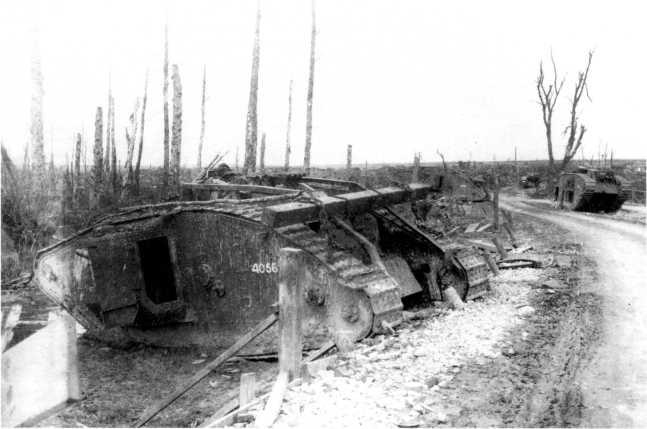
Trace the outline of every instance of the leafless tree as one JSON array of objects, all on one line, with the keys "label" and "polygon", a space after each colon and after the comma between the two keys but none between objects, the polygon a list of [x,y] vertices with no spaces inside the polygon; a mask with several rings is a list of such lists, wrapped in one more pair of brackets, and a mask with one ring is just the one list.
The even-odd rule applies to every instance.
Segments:
[{"label": "leafless tree", "polygon": [[347,147],[347,151],[346,168],[347,172],[349,172],[351,171],[352,163],[352,145],[349,144]]},{"label": "leafless tree", "polygon": [[74,156],[72,177],[73,187],[73,206],[78,207],[80,203],[81,172],[81,165],[82,143],[82,138],[81,133],[77,133],[74,148]]},{"label": "leafless tree", "polygon": [[291,153],[290,137],[291,133],[291,128],[292,106],[292,89],[293,83],[291,79],[289,86],[288,109],[287,127],[286,136],[286,144],[285,155],[284,170],[287,171],[289,170],[290,157]]},{"label": "leafless tree", "polygon": [[266,134],[262,133],[259,158],[259,169],[261,173],[265,173],[265,161],[266,139]]},{"label": "leafless tree", "polygon": [[446,163],[445,161],[444,154],[437,149],[437,151],[436,151],[440,158],[441,158],[443,166],[443,169],[446,173],[447,169]]},{"label": "leafless tree", "polygon": [[253,52],[252,66],[248,109],[246,126],[245,157],[243,167],[243,174],[245,175],[249,172],[255,172],[258,126],[257,113],[258,79],[260,59],[260,1],[257,8],[256,25]]},{"label": "leafless tree", "polygon": [[106,141],[105,143],[106,147],[104,155],[104,171],[109,181],[110,173],[111,169],[110,164],[111,156],[110,158],[111,149],[110,144],[111,146],[112,139],[111,135],[112,107],[111,100],[112,96],[111,85],[111,78],[109,78],[108,99],[108,105],[106,119]]},{"label": "leafless tree", "polygon": [[140,171],[142,155],[144,138],[145,120],[145,116],[147,101],[148,72],[147,74],[146,72],[145,85],[142,106],[141,112],[139,141],[137,157],[134,175],[135,183],[135,194],[139,196],[140,188]]},{"label": "leafless tree", "polygon": [[171,195],[174,199],[181,195],[180,171],[181,151],[182,129],[182,88],[178,66],[175,63],[172,67],[173,97],[173,114],[170,168],[171,172],[170,189]]},{"label": "leafless tree", "polygon": [[103,114],[101,106],[97,107],[95,122],[95,137],[93,151],[92,183],[91,193],[92,191],[91,206],[93,207],[97,206],[103,191],[103,145],[102,141],[103,137]]},{"label": "leafless tree", "polygon": [[552,82],[547,82],[547,78],[544,73],[543,62],[540,62],[539,74],[536,83],[537,92],[542,112],[542,119],[544,123],[549,161],[549,170],[553,176],[564,170],[580,148],[586,127],[579,122],[578,109],[583,94],[588,94],[588,88],[587,83],[593,54],[590,50],[585,70],[579,73],[575,84],[573,96],[569,103],[571,107],[569,124],[565,127],[564,132],[567,137],[563,158],[560,165],[556,165],[554,156],[553,125],[553,116],[558,99],[563,87],[565,79],[559,79],[556,64],[551,53],[551,62],[553,71]]},{"label": "leafless tree", "polygon": [[163,104],[164,132],[163,144],[164,148],[163,167],[162,199],[166,197],[168,191],[169,177],[169,117],[168,94],[168,26],[165,24],[164,37],[164,53],[163,76]]},{"label": "leafless tree", "polygon": [[310,173],[311,154],[312,134],[312,113],[313,93],[314,81],[315,59],[316,22],[315,9],[315,2],[313,0],[311,5],[312,11],[311,44],[309,74],[307,96],[306,136],[304,156],[304,169],[306,174]]},{"label": "leafless tree", "polygon": [[414,152],[414,157],[412,175],[412,182],[414,182],[415,183],[419,181],[419,171],[420,167],[421,153],[417,152],[415,154]]},{"label": "leafless tree", "polygon": [[117,160],[115,138],[116,138],[115,127],[115,105],[114,98],[111,94],[109,102],[111,108],[110,111],[110,132],[111,138],[110,147],[111,151],[109,155],[111,159],[110,166],[110,179],[112,186],[112,191],[114,199],[118,199],[121,188],[121,181],[119,175],[119,165]]},{"label": "leafless tree", "polygon": [[36,207],[40,209],[42,202],[43,192],[46,188],[44,142],[43,119],[43,100],[44,96],[43,79],[39,55],[35,52],[32,60],[31,69],[31,77],[33,86],[33,90],[31,102],[31,124],[30,128],[32,153],[31,164],[33,192],[32,194],[36,201]]},{"label": "leafless tree", "polygon": [[205,130],[205,111],[206,89],[206,65],[203,68],[202,92],[201,109],[201,127],[199,144],[198,151],[198,156],[197,165],[198,169],[202,169],[202,155],[204,138]]},{"label": "leafless tree", "polygon": [[127,145],[127,152],[125,164],[126,174],[126,180],[123,187],[124,191],[124,196],[127,198],[133,195],[135,181],[134,176],[133,161],[135,144],[138,125],[137,122],[137,116],[139,108],[139,99],[136,100],[133,112],[129,115],[129,126],[125,128],[125,133]]}]

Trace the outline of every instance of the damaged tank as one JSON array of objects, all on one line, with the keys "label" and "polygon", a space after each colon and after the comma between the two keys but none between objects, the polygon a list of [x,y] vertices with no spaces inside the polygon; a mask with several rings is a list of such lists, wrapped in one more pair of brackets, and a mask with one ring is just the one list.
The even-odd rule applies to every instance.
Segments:
[{"label": "damaged tank", "polygon": [[631,196],[630,182],[610,170],[603,170],[584,167],[579,167],[575,172],[563,173],[559,178],[554,193],[554,200],[559,208],[580,211],[613,213],[619,210],[624,202]]},{"label": "damaged tank", "polygon": [[[432,240],[396,211],[434,191],[430,185],[415,184],[370,190],[350,182],[283,175],[274,186],[196,182],[183,185],[183,201],[132,207],[104,217],[82,231],[39,252],[34,275],[40,288],[75,317],[93,335],[109,341],[132,341],[165,346],[198,345],[211,348],[226,348],[270,314],[278,298],[278,254],[281,247],[295,247],[305,250],[307,279],[303,299],[303,322],[304,344],[311,349],[332,338],[337,344],[354,342],[373,332],[381,332],[401,322],[403,306],[442,299],[445,287],[453,286],[465,300],[481,295],[489,288],[487,266],[474,250]],[[268,331],[246,349],[257,353],[275,350],[276,332]]]}]

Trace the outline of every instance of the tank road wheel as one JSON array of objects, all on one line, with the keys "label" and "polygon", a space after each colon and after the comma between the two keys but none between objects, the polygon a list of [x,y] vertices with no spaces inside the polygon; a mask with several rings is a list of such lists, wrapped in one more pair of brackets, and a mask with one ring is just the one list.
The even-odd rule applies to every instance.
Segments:
[{"label": "tank road wheel", "polygon": [[354,343],[365,337],[370,333],[373,321],[373,314],[369,299],[362,290],[354,290],[340,285],[331,289],[329,298],[326,300],[328,323],[332,338],[340,351],[344,351],[350,349]]}]

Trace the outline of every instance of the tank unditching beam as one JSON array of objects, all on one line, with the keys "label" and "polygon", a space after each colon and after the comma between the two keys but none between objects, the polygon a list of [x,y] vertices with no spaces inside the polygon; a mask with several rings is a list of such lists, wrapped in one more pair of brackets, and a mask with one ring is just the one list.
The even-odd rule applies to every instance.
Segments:
[{"label": "tank unditching beam", "polygon": [[273,228],[299,223],[318,220],[322,209],[330,216],[340,216],[357,214],[380,208],[423,198],[433,190],[432,186],[415,183],[406,188],[394,187],[388,187],[375,190],[367,190],[337,195],[333,197],[321,197],[315,202],[294,202],[276,205],[265,208],[263,214],[263,222]]}]

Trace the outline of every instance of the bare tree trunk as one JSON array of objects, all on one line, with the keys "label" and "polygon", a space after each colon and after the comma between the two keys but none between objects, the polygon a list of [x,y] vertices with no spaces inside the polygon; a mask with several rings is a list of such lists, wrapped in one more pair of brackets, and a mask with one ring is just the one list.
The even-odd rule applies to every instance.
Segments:
[{"label": "bare tree trunk", "polygon": [[119,176],[119,165],[117,160],[115,139],[116,135],[115,130],[115,107],[114,98],[111,94],[110,100],[111,110],[110,116],[111,116],[110,126],[111,130],[111,144],[110,142],[111,151],[110,155],[111,159],[111,169],[110,176],[112,187],[113,198],[117,200],[120,198],[120,188],[121,182]]},{"label": "bare tree trunk", "polygon": [[56,168],[55,170],[53,150],[50,154],[50,160],[48,170],[48,196],[56,196],[57,179]]},{"label": "bare tree trunk", "polygon": [[199,144],[198,151],[198,155],[197,166],[199,170],[202,168],[202,155],[204,138],[205,130],[205,110],[206,88],[206,66],[204,66],[203,71],[202,91],[201,110],[201,128]]},{"label": "bare tree trunk", "polygon": [[412,176],[412,182],[416,184],[419,180],[419,176],[420,162],[421,154],[419,153],[414,153],[414,158]]},{"label": "bare tree trunk", "polygon": [[140,124],[141,124],[140,131],[138,150],[136,165],[135,170],[135,194],[139,196],[140,190],[140,171],[142,155],[144,138],[145,120],[145,116],[147,101],[148,72],[146,73],[145,86],[142,106]]},{"label": "bare tree trunk", "polygon": [[292,89],[293,83],[291,79],[289,86],[288,109],[287,127],[286,138],[286,146],[285,155],[284,170],[288,172],[289,168],[291,151],[290,139],[291,131],[292,103]]},{"label": "bare tree trunk", "polygon": [[347,147],[347,153],[346,168],[347,172],[350,172],[352,167],[352,145],[349,144]]},{"label": "bare tree trunk", "polygon": [[441,152],[437,149],[437,153],[440,157],[442,161],[443,169],[446,174],[447,171],[447,167],[443,153]]},{"label": "bare tree trunk", "polygon": [[134,192],[134,177],[133,162],[134,152],[137,130],[137,115],[139,107],[139,100],[137,100],[133,111],[129,117],[129,127],[126,128],[125,132],[127,144],[127,155],[125,164],[126,172],[126,180],[123,187],[124,191],[124,197],[128,198],[132,196]]},{"label": "bare tree trunk", "polygon": [[173,97],[173,120],[172,129],[171,152],[171,164],[170,196],[177,199],[181,194],[180,171],[181,151],[182,129],[182,88],[178,66],[175,63],[172,67]]},{"label": "bare tree trunk", "polygon": [[97,109],[95,121],[95,139],[93,151],[92,183],[91,194],[92,192],[91,203],[91,207],[97,207],[99,204],[103,189],[103,145],[102,141],[103,135],[103,115],[100,105]]},{"label": "bare tree trunk", "polygon": [[80,133],[77,133],[76,138],[74,156],[74,165],[72,181],[73,181],[73,206],[78,208],[80,203],[80,196],[81,174],[81,163],[82,141],[82,137]]},{"label": "bare tree trunk", "polygon": [[43,82],[40,59],[37,53],[34,53],[31,66],[31,74],[33,89],[31,104],[31,125],[30,130],[32,155],[31,159],[32,179],[32,194],[34,198],[36,212],[42,209],[44,204],[44,191],[46,188],[45,165],[43,120],[43,99],[44,95]]},{"label": "bare tree trunk", "polygon": [[312,112],[313,94],[314,80],[315,58],[316,23],[315,16],[315,5],[314,0],[312,2],[312,18],[311,41],[310,63],[308,84],[307,99],[306,135],[304,158],[304,168],[306,175],[310,174],[311,153],[312,135]]},{"label": "bare tree trunk", "polygon": [[245,157],[243,167],[243,174],[246,175],[250,172],[255,172],[258,126],[257,115],[258,78],[260,58],[260,2],[257,11],[256,25],[253,54],[249,100],[246,128],[245,153]]},{"label": "bare tree trunk", "polygon": [[239,149],[237,145],[236,149],[235,158],[235,172],[238,172],[239,170]]},{"label": "bare tree trunk", "polygon": [[264,132],[262,135],[261,142],[259,160],[259,169],[261,173],[265,173],[265,159],[266,139],[266,135]]},{"label": "bare tree trunk", "polygon": [[64,225],[68,223],[68,213],[73,210],[74,204],[74,187],[73,183],[72,172],[69,165],[66,161],[66,169],[64,173],[63,178],[62,208],[62,220]]},{"label": "bare tree trunk", "polygon": [[111,100],[112,96],[111,85],[111,78],[109,82],[108,102],[108,106],[106,120],[106,143],[105,141],[106,148],[104,154],[104,171],[107,178],[109,178],[111,169],[110,163],[111,157],[110,158],[111,148],[110,146],[112,141],[111,134],[112,108]]},{"label": "bare tree trunk", "polygon": [[168,192],[169,178],[169,117],[168,94],[168,27],[166,24],[165,29],[164,56],[163,75],[163,107],[164,129],[164,137],[163,141],[164,149],[162,195],[162,199],[166,198]]}]

